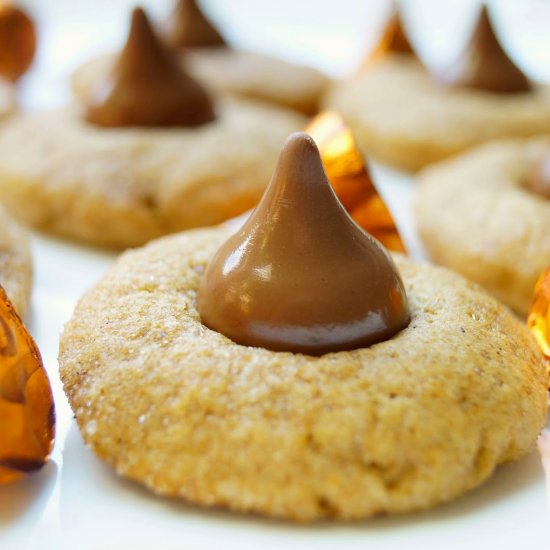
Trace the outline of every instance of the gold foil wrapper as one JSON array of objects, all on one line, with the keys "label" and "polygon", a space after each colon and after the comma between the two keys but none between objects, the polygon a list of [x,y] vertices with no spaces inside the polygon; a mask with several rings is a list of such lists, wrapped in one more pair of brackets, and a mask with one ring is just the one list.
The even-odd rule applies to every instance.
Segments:
[{"label": "gold foil wrapper", "polygon": [[333,111],[324,111],[314,118],[305,130],[317,143],[327,175],[335,192],[345,208],[358,225],[382,243],[389,250],[406,253],[405,247],[391,213],[377,190],[370,175],[367,165],[357,147],[351,131],[339,114]]},{"label": "gold foil wrapper", "polygon": [[527,323],[541,350],[547,359],[550,359],[550,266],[540,276],[536,284],[532,303],[529,311]]}]

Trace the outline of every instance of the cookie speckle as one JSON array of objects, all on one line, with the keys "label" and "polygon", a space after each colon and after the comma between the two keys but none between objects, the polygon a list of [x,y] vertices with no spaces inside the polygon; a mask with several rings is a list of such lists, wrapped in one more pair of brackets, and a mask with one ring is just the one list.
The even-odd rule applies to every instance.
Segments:
[{"label": "cookie speckle", "polygon": [[85,429],[86,434],[90,436],[94,436],[97,430],[97,422],[93,420],[86,424]]}]

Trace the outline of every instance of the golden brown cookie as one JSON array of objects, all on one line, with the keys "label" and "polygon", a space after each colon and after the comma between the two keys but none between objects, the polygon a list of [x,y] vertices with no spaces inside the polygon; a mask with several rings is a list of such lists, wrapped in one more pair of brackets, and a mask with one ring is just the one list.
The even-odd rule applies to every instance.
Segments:
[{"label": "golden brown cookie", "polygon": [[524,178],[542,156],[550,150],[550,138],[540,138],[525,141],[513,140],[484,145],[468,153],[433,166],[420,173],[418,177],[419,184],[415,200],[415,212],[419,233],[427,250],[434,261],[452,269],[477,282],[522,316],[526,316],[536,280],[541,271],[550,264],[550,204],[547,199],[533,193],[524,187]]},{"label": "golden brown cookie", "polygon": [[320,101],[329,86],[329,79],[317,70],[308,66],[294,64],[263,54],[233,49],[220,49],[204,50],[198,49],[185,55],[191,73],[213,89],[241,96],[267,101],[300,111],[308,115],[314,115],[319,109]]},{"label": "golden brown cookie", "polygon": [[27,236],[21,228],[0,208],[0,282],[20,316],[24,317],[27,312],[29,306],[32,282],[32,261],[29,243]]},{"label": "golden brown cookie", "polygon": [[288,134],[304,125],[304,118],[294,112],[275,107],[234,100],[221,100],[216,104],[217,120],[196,128],[100,128],[84,122],[78,108],[67,108],[52,112],[32,113],[14,117],[0,127],[0,194],[7,209],[22,221],[41,230],[95,244],[119,248],[139,245],[155,237],[187,228],[217,223],[246,211],[256,203],[269,180],[281,143]]},{"label": "golden brown cookie", "polygon": [[408,295],[412,319],[408,327],[389,340],[368,348],[316,357],[238,345],[201,324],[196,307],[196,292],[207,262],[230,232],[216,228],[188,232],[154,242],[139,250],[125,253],[97,286],[82,298],[61,339],[59,359],[63,384],[86,443],[123,476],[139,481],[158,494],[178,496],[205,506],[218,506],[304,521],[328,517],[347,519],[422,509],[452,499],[483,482],[498,464],[517,459],[533,448],[538,432],[547,419],[547,378],[542,358],[526,327],[473,284],[448,271],[396,258]]},{"label": "golden brown cookie", "polygon": [[[318,111],[321,98],[329,86],[330,80],[317,70],[309,67],[294,64],[263,54],[227,48],[198,48],[185,52],[182,62],[190,74],[215,92],[224,92],[243,97],[265,101],[297,110],[309,115]],[[76,70],[72,78],[72,85],[76,96],[81,100],[85,100],[96,82],[100,81],[111,68],[113,60],[112,55],[106,55],[91,60]]]},{"label": "golden brown cookie", "polygon": [[369,69],[335,88],[327,100],[327,105],[340,111],[351,127],[361,148],[381,161],[406,170],[416,170],[477,145],[497,138],[514,137],[520,138],[550,133],[550,86],[533,84],[533,91],[516,94],[497,94],[469,88],[450,88],[437,84],[420,63],[409,56],[390,55],[372,64]]}]

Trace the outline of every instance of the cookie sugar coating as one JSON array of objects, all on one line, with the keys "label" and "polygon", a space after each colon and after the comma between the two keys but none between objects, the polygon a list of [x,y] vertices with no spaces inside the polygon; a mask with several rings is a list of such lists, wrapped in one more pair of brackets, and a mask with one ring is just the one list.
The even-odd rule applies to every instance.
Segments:
[{"label": "cookie sugar coating", "polygon": [[195,295],[206,264],[228,235],[226,229],[197,230],[154,242],[142,249],[125,253],[99,284],[82,298],[60,342],[61,377],[86,443],[121,475],[139,481],[160,495],[176,495],[205,506],[221,506],[299,520],[311,520],[327,517],[350,519],[422,509],[452,499],[487,479],[496,465],[521,457],[533,447],[538,431],[545,422],[547,402],[545,367],[528,330],[478,287],[449,272],[397,258],[410,303],[412,318],[410,326],[392,339],[365,349],[316,357],[240,346],[200,324]]},{"label": "cookie sugar coating", "polygon": [[32,258],[28,238],[25,232],[5,213],[4,209],[0,208],[0,282],[20,316],[24,318],[29,306],[32,283]]},{"label": "cookie sugar coating", "polygon": [[217,223],[243,212],[256,204],[269,180],[282,142],[288,134],[304,125],[303,117],[291,111],[244,101],[219,101],[217,120],[197,128],[153,129],[144,128],[110,129],[97,128],[82,121],[77,108],[68,108],[52,112],[34,113],[13,117],[0,127],[0,194],[7,209],[24,222],[37,228],[90,243],[121,248],[142,244],[155,237],[186,228]]},{"label": "cookie sugar coating", "polygon": [[436,262],[449,267],[480,284],[523,317],[526,317],[536,280],[550,262],[550,201],[524,188],[523,180],[550,149],[550,138],[538,138],[530,140],[510,140],[484,145],[470,152],[428,168],[419,174],[415,202],[415,212],[419,233],[427,250]]},{"label": "cookie sugar coating", "polygon": [[519,94],[498,94],[467,88],[449,88],[438,85],[418,61],[402,56],[386,56],[352,81],[338,85],[327,100],[328,106],[340,111],[350,126],[361,148],[384,162],[409,170],[416,170],[474,146],[498,138],[519,138],[550,133],[550,86],[534,85],[533,91]]}]

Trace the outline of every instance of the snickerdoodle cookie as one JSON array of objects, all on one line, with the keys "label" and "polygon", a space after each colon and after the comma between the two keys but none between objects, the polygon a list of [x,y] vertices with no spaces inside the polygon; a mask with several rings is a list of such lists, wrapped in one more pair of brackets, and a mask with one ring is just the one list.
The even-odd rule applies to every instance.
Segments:
[{"label": "snickerdoodle cookie", "polygon": [[0,195],[7,208],[20,219],[34,227],[95,244],[120,248],[138,245],[161,235],[197,226],[214,224],[246,211],[256,203],[268,182],[281,142],[287,134],[304,125],[304,117],[293,111],[274,106],[212,95],[181,68],[175,55],[163,44],[141,7],[132,11],[127,39],[111,70],[94,88],[84,104],[51,112],[31,113],[13,117],[0,127]]},{"label": "snickerdoodle cookie", "polygon": [[[241,50],[224,48],[220,49],[197,49],[186,52],[182,60],[186,70],[208,88],[216,92],[223,92],[242,97],[259,100],[289,108],[311,115],[318,111],[321,98],[329,86],[330,80],[317,70],[306,66],[293,64],[286,61],[258,53]],[[101,79],[110,70],[114,58],[110,55],[104,55],[89,61],[76,70],[72,78],[73,90],[77,98],[85,101],[95,82]]]},{"label": "snickerdoodle cookie", "polygon": [[342,114],[351,127],[360,147],[380,160],[407,170],[415,170],[481,143],[498,138],[511,137],[527,137],[550,132],[550,86],[534,85],[532,91],[515,94],[497,94],[465,87],[452,88],[437,84],[420,62],[407,56],[393,55],[372,63],[369,69],[335,89],[328,100],[328,104]]},{"label": "snickerdoodle cookie", "polygon": [[[220,32],[204,14],[195,0],[176,0],[173,11],[161,27],[163,39],[178,56],[180,62],[186,71],[215,93],[220,92],[268,102],[297,110],[309,115],[316,113],[321,99],[330,84],[330,80],[316,69],[292,63],[264,54],[235,49],[230,46]],[[114,56],[104,55],[87,62],[75,71],[72,80],[73,89],[77,97],[85,102],[96,82],[104,78],[113,65]]]},{"label": "snickerdoodle cookie", "polygon": [[537,277],[550,263],[550,202],[544,196],[528,189],[530,174],[550,151],[550,138],[539,138],[524,141],[518,140],[503,141],[482,146],[473,151],[433,166],[420,173],[415,202],[415,210],[419,233],[428,252],[436,262],[449,267],[480,284],[522,316],[526,315]]},{"label": "snickerdoodle cookie", "polygon": [[289,110],[249,102],[220,99],[216,104],[216,120],[199,127],[151,128],[143,127],[103,128],[87,123],[78,108],[72,107],[50,112],[22,114],[12,117],[0,126],[0,194],[7,209],[21,221],[39,229],[90,243],[118,248],[136,246],[161,235],[196,226],[214,224],[246,211],[257,202],[269,180],[281,143],[289,132],[300,128],[304,122],[303,116]]},{"label": "snickerdoodle cookie", "polygon": [[316,357],[238,345],[200,323],[195,297],[206,265],[230,231],[217,228],[191,231],[156,241],[139,250],[126,252],[97,286],[83,296],[62,335],[59,359],[64,386],[86,443],[123,476],[139,481],[158,494],[178,496],[205,506],[221,506],[299,520],[329,517],[350,519],[422,509],[454,498],[484,481],[498,465],[518,458],[533,448],[538,431],[545,424],[547,405],[547,378],[540,353],[525,326],[473,284],[448,271],[395,258],[408,294],[411,323],[393,338],[367,348]]},{"label": "snickerdoodle cookie", "polygon": [[28,309],[30,298],[32,282],[32,262],[30,248],[27,236],[21,228],[0,208],[0,282],[20,316],[24,317]]}]

